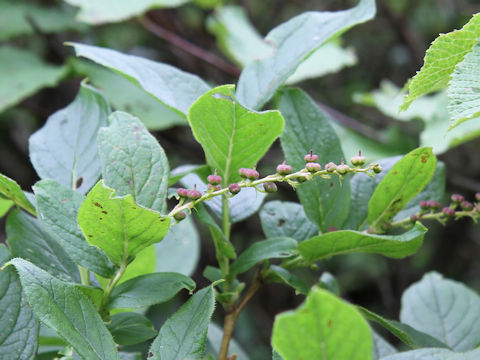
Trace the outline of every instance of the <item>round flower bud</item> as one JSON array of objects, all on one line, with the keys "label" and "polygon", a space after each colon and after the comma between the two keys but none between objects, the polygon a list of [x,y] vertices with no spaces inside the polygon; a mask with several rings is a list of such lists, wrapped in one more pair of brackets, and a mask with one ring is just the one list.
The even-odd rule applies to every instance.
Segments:
[{"label": "round flower bud", "polygon": [[473,209],[473,204],[467,201],[462,201],[460,205],[463,210],[468,211],[469,211]]},{"label": "round flower bud", "polygon": [[218,175],[217,174],[215,170],[215,173],[211,175],[210,174],[207,178],[208,183],[213,185],[217,185],[221,183],[222,181],[222,177]]},{"label": "round flower bud", "polygon": [[177,194],[182,198],[186,198],[188,194],[187,195],[188,191],[188,190],[184,188],[181,188],[177,189]]},{"label": "round flower bud", "polygon": [[349,172],[350,169],[348,165],[342,164],[340,165],[338,165],[336,171],[337,169],[337,173],[341,175],[344,175]]},{"label": "round flower bud", "polygon": [[330,163],[325,164],[324,168],[327,172],[332,173],[336,170],[337,166],[335,163],[332,162],[328,162]]},{"label": "round flower bud", "polygon": [[267,182],[263,184],[263,186],[264,190],[268,193],[272,193],[277,192],[278,189],[276,184],[273,182]]},{"label": "round flower bud", "polygon": [[458,204],[462,203],[461,202],[465,200],[463,196],[459,194],[452,194],[451,199],[452,202]]},{"label": "round flower bud", "polygon": [[238,172],[241,177],[245,179],[247,178],[247,172],[251,169],[245,168],[240,168]]},{"label": "round flower bud", "polygon": [[180,213],[176,213],[174,216],[175,220],[180,221],[186,218],[186,214],[183,212],[178,212]]},{"label": "round flower bud", "polygon": [[429,203],[429,202],[425,200],[421,200],[419,203],[419,206],[424,210],[428,210],[430,208]]},{"label": "round flower bud", "polygon": [[350,160],[353,166],[354,165],[356,167],[360,167],[364,165],[366,163],[366,159],[363,155],[362,157],[361,151],[359,151],[359,155],[357,156],[352,157]]},{"label": "round flower bud", "polygon": [[413,224],[414,223],[419,220],[419,216],[417,214],[413,214],[410,216],[410,220]]},{"label": "round flower bud", "polygon": [[246,174],[247,179],[251,180],[255,180],[259,178],[259,172],[255,169],[247,169]]},{"label": "round flower bud", "polygon": [[305,167],[309,172],[313,173],[317,172],[321,170],[321,165],[315,162],[309,162],[307,163],[306,163]]},{"label": "round flower bud", "polygon": [[476,201],[479,201],[480,203],[480,193],[476,193],[475,196]]},{"label": "round flower bud", "polygon": [[379,173],[383,170],[381,166],[377,163],[376,162],[373,168],[374,173],[378,174]]},{"label": "round flower bud", "polygon": [[288,165],[285,161],[283,163],[278,165],[276,168],[276,172],[280,175],[284,176],[289,174],[293,171],[292,166]]},{"label": "round flower bud", "polygon": [[208,184],[208,190],[211,191],[218,191],[222,189],[220,185],[216,185]]},{"label": "round flower bud", "polygon": [[429,208],[435,211],[435,210],[439,210],[441,208],[441,204],[434,200],[431,200],[427,202],[428,208]]},{"label": "round flower bud", "polygon": [[188,190],[187,195],[187,197],[193,200],[196,200],[202,197],[202,196],[201,192],[195,189],[193,190]]},{"label": "round flower bud", "polygon": [[237,194],[241,191],[241,187],[236,183],[232,183],[234,184],[230,184],[228,188],[229,188],[230,193],[233,195]]},{"label": "round flower bud", "polygon": [[317,162],[319,157],[315,153],[314,155],[312,150],[311,149],[310,153],[304,156],[304,159],[306,163],[315,162]]},{"label": "round flower bud", "polygon": [[455,215],[455,210],[454,210],[449,207],[444,207],[442,211],[445,216],[450,217],[456,216]]}]

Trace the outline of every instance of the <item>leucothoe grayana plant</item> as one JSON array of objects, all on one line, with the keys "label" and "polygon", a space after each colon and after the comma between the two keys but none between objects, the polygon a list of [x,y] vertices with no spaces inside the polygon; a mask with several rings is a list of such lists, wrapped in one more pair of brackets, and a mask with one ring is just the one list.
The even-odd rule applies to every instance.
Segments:
[{"label": "leucothoe grayana plant", "polygon": [[[33,193],[23,192],[15,181],[0,174],[0,207],[6,215],[7,246],[0,244],[0,316],[0,359],[34,359],[40,347],[55,346],[52,358],[102,360],[142,358],[126,346],[151,341],[148,359],[248,359],[248,353],[232,341],[237,318],[263,284],[279,282],[306,298],[300,308],[276,316],[271,339],[273,358],[286,360],[307,359],[480,359],[480,297],[464,286],[432,272],[408,289],[402,297],[401,323],[341,300],[335,280],[327,272],[314,284],[297,275],[296,270],[315,271],[317,263],[340,254],[367,252],[397,259],[416,253],[427,231],[424,220],[447,221],[469,216],[475,222],[480,216],[480,194],[470,201],[456,193],[444,207],[438,202],[443,193],[445,168],[428,147],[420,147],[403,156],[369,163],[363,153],[346,161],[338,139],[325,114],[303,90],[282,87],[293,71],[327,40],[353,26],[371,19],[375,13],[374,0],[363,0],[353,9],[329,13],[313,12],[302,14],[275,28],[267,37],[277,45],[272,55],[246,65],[237,84],[212,87],[199,78],[168,65],[90,45],[72,44],[77,54],[115,71],[139,86],[174,113],[185,118],[205,154],[206,165],[186,165],[170,171],[168,159],[161,146],[139,119],[125,112],[112,112],[99,90],[83,82],[73,103],[52,115],[44,126],[30,137],[30,159],[41,180],[33,186]],[[194,269],[189,239],[195,231],[192,217],[208,228],[211,238],[202,240],[214,248],[217,262],[206,267],[203,273],[210,285],[199,289],[190,276]],[[240,253],[231,242],[231,226],[259,212],[265,238]],[[148,307],[166,302],[185,290],[190,297],[157,331],[144,313]],[[406,103],[429,91],[425,86],[437,74],[429,70],[438,46],[448,46],[434,43],[426,58],[425,65],[410,84],[410,93]],[[474,16],[468,26],[470,46],[452,67],[453,81],[467,66],[461,61],[477,61],[479,31],[478,16]],[[276,173],[262,175],[255,167],[278,137],[286,160],[276,166]],[[287,184],[297,193],[299,202],[269,201],[260,209],[266,196],[277,191],[279,182]],[[400,353],[372,330],[370,323],[378,323],[411,349]],[[223,332],[210,323],[214,311],[224,318]],[[453,115],[457,122],[473,121],[467,116]],[[452,41],[463,41],[461,30]],[[447,50],[454,53],[459,50],[450,44]],[[182,236],[187,246],[175,240]],[[269,103],[271,110],[260,111]]]}]

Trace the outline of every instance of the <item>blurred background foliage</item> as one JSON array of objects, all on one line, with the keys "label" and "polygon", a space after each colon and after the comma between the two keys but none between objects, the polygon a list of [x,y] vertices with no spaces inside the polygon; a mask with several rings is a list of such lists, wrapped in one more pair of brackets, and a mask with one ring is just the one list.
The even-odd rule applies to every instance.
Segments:
[{"label": "blurred background foliage", "polygon": [[[355,2],[344,0],[224,0],[143,0],[134,1],[104,0],[28,1],[0,0],[0,172],[16,180],[27,191],[38,178],[28,159],[28,138],[51,114],[72,102],[84,77],[100,89],[113,108],[129,112],[138,117],[149,127],[166,151],[172,168],[182,165],[204,163],[203,153],[183,119],[121,76],[88,61],[77,58],[64,42],[72,41],[102,46],[164,62],[198,75],[213,85],[235,83],[242,67],[250,61],[268,54],[272,45],[261,40],[271,28],[304,11],[340,10],[352,6]],[[356,27],[316,51],[287,82],[304,88],[331,117],[347,159],[361,149],[370,161],[405,153],[419,145],[430,145],[446,167],[445,203],[452,192],[462,193],[470,200],[480,189],[480,124],[472,120],[444,135],[448,125],[445,93],[440,92],[417,100],[408,111],[399,113],[403,85],[422,66],[425,50],[438,35],[463,26],[474,13],[480,11],[480,4],[474,0],[377,0],[378,12],[374,20]],[[314,276],[306,272],[302,275],[316,281],[325,270],[334,274],[345,298],[390,318],[398,318],[400,296],[404,289],[428,270],[436,270],[448,277],[463,281],[480,292],[480,228],[468,219],[443,226],[432,223],[423,246],[417,255],[403,260],[391,260],[368,254],[339,256],[322,264]],[[297,306],[303,300],[284,285],[271,284],[263,288],[239,320],[236,336],[237,343],[249,350],[252,359],[264,359],[270,356],[269,344],[274,314]],[[201,273],[207,264],[214,264],[215,258],[206,229],[198,223],[193,229],[190,223],[182,240],[191,250],[190,262],[184,266],[201,287],[207,284]],[[259,219],[257,214],[234,226],[232,240],[241,252],[252,242],[263,238]],[[184,301],[180,298],[150,309],[147,313],[157,327]],[[277,142],[258,166],[263,174],[271,172],[284,157]],[[280,186],[280,191],[269,200],[297,200],[292,189]],[[170,265],[157,261],[157,270],[169,269]],[[214,328],[209,335],[214,339],[219,330]],[[2,222],[0,240],[6,240]],[[199,260],[194,272],[192,265]],[[197,230],[201,241],[198,247]]]}]

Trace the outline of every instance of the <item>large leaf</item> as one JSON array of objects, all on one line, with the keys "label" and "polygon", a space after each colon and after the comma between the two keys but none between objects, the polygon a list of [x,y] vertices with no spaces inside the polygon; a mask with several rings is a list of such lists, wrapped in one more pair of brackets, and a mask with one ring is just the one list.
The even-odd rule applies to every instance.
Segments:
[{"label": "large leaf", "polygon": [[300,204],[293,202],[271,201],[265,204],[260,213],[260,218],[263,231],[267,238],[278,237],[288,237],[293,238],[300,242],[313,236],[319,233],[317,226],[310,221],[306,216],[303,208]]},{"label": "large leaf", "polygon": [[40,177],[54,179],[65,187],[76,189],[82,193],[87,192],[97,181],[100,175],[100,164],[97,153],[97,142],[96,138],[99,127],[106,126],[109,107],[102,95],[90,86],[82,84],[75,100],[65,108],[58,111],[49,118],[44,126],[30,137],[29,142],[30,159]]},{"label": "large leaf", "polygon": [[440,340],[456,351],[465,351],[473,349],[480,345],[480,297],[475,293],[462,284],[451,280],[445,279],[439,274],[433,272],[425,275],[420,282],[414,284],[405,291],[402,297],[402,307],[400,315],[401,321]]},{"label": "large leaf", "polygon": [[59,336],[75,349],[82,358],[96,360],[113,360],[118,359],[118,353],[112,337],[90,300],[71,284],[60,281],[46,272],[27,261],[16,257],[9,263],[15,266],[19,274],[23,289],[30,305],[36,315],[42,323],[55,330]]},{"label": "large leaf", "polygon": [[473,46],[477,41],[480,30],[480,14],[476,14],[470,20],[461,30],[456,30],[446,34],[441,34],[431,45],[426,54],[423,67],[407,84],[409,94],[405,98],[401,109],[407,109],[412,102],[418,97],[441,89],[447,86],[453,71],[457,64],[462,61],[465,55],[470,52]]},{"label": "large leaf", "polygon": [[116,190],[117,196],[131,195],[135,203],[163,213],[166,209],[166,196],[168,183],[169,169],[168,161],[164,151],[157,141],[147,130],[140,120],[126,113],[120,112],[115,112],[109,118],[111,125],[100,130],[98,134],[98,141],[99,153],[102,166],[102,172],[105,185]]},{"label": "large leaf", "polygon": [[122,345],[127,345],[138,344],[154,337],[157,333],[149,319],[140,314],[131,312],[121,313],[115,314],[111,317],[111,321],[108,325],[108,328],[117,344]]},{"label": "large leaf", "polygon": [[135,204],[130,194],[121,198],[114,198],[114,190],[104,186],[103,181],[99,181],[90,192],[80,208],[78,216],[78,223],[89,244],[96,246],[102,249],[112,262],[118,265],[126,263],[142,250],[151,245],[162,240],[168,230],[170,222],[170,217],[161,217],[159,213],[144,208]]},{"label": "large leaf", "polygon": [[189,110],[188,119],[196,140],[201,144],[206,156],[207,163],[223,177],[223,186],[241,180],[237,170],[241,168],[251,168],[256,164],[269,148],[273,142],[282,132],[284,124],[283,118],[278,111],[257,112],[249,110],[238,103],[234,96],[235,85],[224,85],[211,90],[197,100]]},{"label": "large leaf", "polygon": [[[26,300],[25,296],[22,293],[21,285],[17,275],[13,268],[6,268],[0,272],[0,339],[0,351],[1,357],[5,359],[26,360],[34,358],[38,344],[38,338],[39,324]],[[5,245],[0,244],[0,269],[9,259],[10,255]]]},{"label": "large leaf", "polygon": [[410,351],[405,352],[392,355],[383,358],[380,360],[477,360],[480,356],[480,349],[462,353],[457,353],[449,350],[443,349],[430,348],[426,349],[422,349]]},{"label": "large leaf", "polygon": [[64,0],[69,4],[80,7],[80,10],[76,18],[80,21],[95,25],[110,22],[119,22],[139,15],[151,9],[176,7],[181,5],[190,1],[191,0],[138,0],[119,3],[117,0],[104,0],[100,1],[90,0]]},{"label": "large leaf", "polygon": [[[40,57],[30,51],[18,49],[7,45],[3,45],[0,49],[0,78],[3,79],[0,84],[0,112],[16,104],[22,100],[32,95],[42,88],[55,86],[66,73],[66,67],[62,66],[55,66],[44,63]],[[0,17],[0,23],[4,22]]]},{"label": "large leaf", "polygon": [[314,237],[299,244],[298,250],[304,259],[310,262],[319,260],[336,255],[359,252],[374,253],[381,254],[393,258],[402,258],[411,255],[416,252],[423,242],[424,235],[427,230],[421,223],[416,223],[414,227],[406,233],[398,235],[378,235],[349,230],[343,230],[330,232]]},{"label": "large leaf", "polygon": [[172,360],[193,359],[202,359],[204,354],[207,332],[209,324],[214,308],[215,300],[213,288],[209,286],[197,292],[174,314],[165,322],[161,328],[157,337],[152,344],[149,351],[151,359],[155,360],[166,359]]},{"label": "large leaf", "polygon": [[27,260],[56,277],[62,280],[76,282],[80,282],[80,276],[76,265],[65,250],[42,228],[40,223],[37,219],[17,210],[13,210],[9,215],[6,222],[7,242],[14,257],[20,257]]},{"label": "large leaf", "polygon": [[84,200],[83,196],[73,190],[65,188],[53,180],[43,180],[35,184],[34,189],[39,215],[39,219],[49,234],[57,241],[76,263],[108,279],[113,273],[113,267],[103,252],[97,247],[88,244],[77,223],[78,212],[80,207]]},{"label": "large leaf", "polygon": [[424,147],[413,150],[396,163],[387,174],[376,188],[368,204],[368,221],[373,231],[381,231],[386,223],[390,222],[396,214],[406,206],[415,196],[421,192],[430,181],[436,169],[436,158],[432,153],[431,148]]},{"label": "large leaf", "polygon": [[[282,147],[288,163],[296,169],[300,169],[305,166],[304,157],[311,150],[319,156],[319,163],[324,164],[332,161],[338,164],[343,159],[343,154],[338,137],[330,125],[327,116],[305,93],[298,89],[282,91],[279,101],[279,108],[286,121],[285,130],[281,138]],[[348,214],[350,199],[350,188],[348,178],[341,183],[336,176],[329,180],[316,178],[299,186],[297,190],[298,195],[308,217],[311,221],[318,225],[321,231],[325,231],[330,227],[341,227]]]},{"label": "large leaf", "polygon": [[372,338],[368,324],[353,306],[343,301],[327,291],[316,288],[311,291],[306,300],[297,310],[280,314],[276,317],[273,328],[272,343],[274,348],[284,360],[313,359],[323,360],[332,359],[338,359],[361,360],[370,359],[372,355]]},{"label": "large leaf", "polygon": [[0,175],[0,195],[2,195],[6,198],[14,202],[15,204],[24,209],[33,215],[36,215],[36,210],[32,204],[27,198],[20,187],[17,182],[1,174]]},{"label": "large leaf", "polygon": [[243,70],[238,83],[237,95],[240,102],[249,108],[259,109],[272,97],[277,89],[294,73],[298,66],[326,41],[355,25],[370,20],[375,14],[375,0],[361,0],[357,6],[351,9],[337,12],[307,12],[295,17],[273,29],[266,37],[264,41],[273,44],[274,49],[268,57],[251,63]]},{"label": "large leaf", "polygon": [[190,106],[195,100],[209,89],[208,85],[197,76],[184,72],[172,66],[132,55],[123,54],[116,51],[104,48],[73,43],[72,45],[76,52],[77,56],[87,58],[97,63],[115,71],[142,88],[151,95],[179,114],[185,116]]},{"label": "large leaf", "polygon": [[195,287],[195,283],[187,276],[177,273],[156,273],[143,275],[132,279],[121,284],[114,289],[110,297],[108,308],[112,309],[117,308],[137,308],[150,306],[156,304],[165,302],[169,300],[182,289],[193,291]]},{"label": "large leaf", "polygon": [[238,275],[252,268],[257,263],[263,260],[275,258],[284,258],[292,256],[293,252],[297,246],[297,241],[294,239],[286,237],[280,237],[276,238],[272,238],[267,240],[256,242],[243,252],[231,266],[229,274],[234,275]]}]

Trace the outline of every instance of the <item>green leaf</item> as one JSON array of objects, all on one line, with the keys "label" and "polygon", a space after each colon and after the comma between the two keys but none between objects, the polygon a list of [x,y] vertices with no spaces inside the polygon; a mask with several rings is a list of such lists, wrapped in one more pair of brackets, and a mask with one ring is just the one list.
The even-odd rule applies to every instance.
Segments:
[{"label": "green leaf", "polygon": [[129,280],[115,287],[111,294],[108,309],[121,308],[137,308],[150,306],[156,304],[165,302],[169,300],[182,289],[193,291],[195,287],[195,283],[187,276],[177,273],[156,273],[143,275]]},{"label": "green leaf", "polygon": [[[285,130],[281,138],[282,147],[288,163],[295,169],[304,168],[305,164],[303,157],[311,150],[319,156],[319,163],[324,164],[331,162],[339,163],[343,158],[343,154],[338,137],[330,125],[327,116],[313,101],[307,94],[298,89],[289,89],[281,92],[279,99],[279,108],[286,121]],[[299,186],[297,192],[306,214],[310,220],[318,225],[321,231],[326,231],[330,227],[340,228],[348,214],[350,194],[350,187],[348,178],[340,182],[336,176],[329,180],[316,178]]]},{"label": "green leaf", "polygon": [[422,349],[410,351],[405,352],[392,355],[383,358],[380,360],[446,360],[477,360],[480,355],[480,348],[469,352],[459,353],[444,349],[439,349],[431,348],[429,349]]},{"label": "green leaf", "polygon": [[8,215],[6,223],[7,243],[14,257],[20,257],[27,260],[61,280],[75,282],[80,282],[80,277],[77,266],[71,259],[67,252],[42,228],[40,222],[36,219],[18,210],[14,210]]},{"label": "green leaf", "polygon": [[313,236],[319,233],[316,225],[311,222],[306,216],[303,208],[300,204],[293,202],[271,201],[264,205],[260,213],[260,218],[263,231],[267,238],[277,237],[281,237],[281,236],[293,238],[300,242]]},{"label": "green leaf", "polygon": [[191,216],[187,218],[174,226],[170,227],[169,231],[163,240],[159,243],[155,244],[156,263],[155,272],[177,272],[189,276],[193,274],[197,266],[200,256],[200,237]]},{"label": "green leaf", "polygon": [[251,268],[257,263],[266,259],[279,258],[284,258],[292,256],[294,251],[297,247],[297,241],[294,239],[286,237],[278,237],[262,241],[256,242],[243,252],[231,266],[230,270],[230,274],[234,276],[245,272]]},{"label": "green leaf", "polygon": [[202,359],[204,352],[208,327],[212,314],[214,310],[215,300],[213,288],[209,286],[197,292],[174,314],[164,323],[150,348],[151,359],[155,360],[166,359],[172,360],[191,359]]},{"label": "green leaf", "polygon": [[480,14],[475,14],[465,26],[460,30],[455,30],[449,33],[440,35],[431,45],[427,51],[424,60],[424,64],[420,71],[407,83],[409,94],[405,98],[401,110],[407,109],[412,102],[417,98],[421,96],[441,89],[446,87],[457,64],[462,61],[465,55],[470,52],[473,46],[477,41],[480,30]]},{"label": "green leaf", "polygon": [[290,286],[295,289],[297,293],[306,295],[310,291],[310,286],[309,286],[299,278],[287,270],[279,266],[274,265],[270,265],[268,273],[267,272],[266,278],[270,281],[284,283]]},{"label": "green leaf", "polygon": [[97,181],[100,176],[100,163],[97,153],[97,133],[100,127],[107,125],[107,117],[110,111],[107,103],[100,93],[88,85],[82,84],[74,101],[65,108],[58,111],[49,118],[44,126],[30,137],[29,142],[30,159],[39,176],[43,179],[47,178],[54,179],[63,186],[75,189],[82,193],[87,192]]},{"label": "green leaf", "polygon": [[27,211],[32,215],[36,216],[36,211],[34,207],[30,201],[29,201],[16,181],[9,178],[4,175],[0,174],[0,195],[2,195],[6,198],[12,201],[17,205]]},{"label": "green leaf", "polygon": [[[117,285],[139,276],[155,272],[156,262],[155,248],[154,245],[150,245],[138,253],[133,261],[129,263],[127,268],[124,274],[119,281]],[[108,283],[108,281],[105,281],[105,287]]]},{"label": "green leaf", "polygon": [[366,319],[377,323],[386,329],[408,346],[412,348],[432,347],[443,348],[448,348],[448,346],[426,333],[419,331],[412,327],[394,320],[388,320],[369,310],[360,306],[356,307]]},{"label": "green leaf", "polygon": [[[4,216],[10,209],[14,204],[14,202],[8,199],[4,199],[0,197],[0,218]],[[0,174],[0,178],[1,180],[1,176]]]},{"label": "green leaf", "polygon": [[104,0],[100,1],[84,0],[64,0],[72,6],[77,6],[81,9],[77,15],[78,20],[89,24],[96,25],[111,22],[119,22],[142,14],[152,9],[178,7],[190,1],[188,0],[139,0],[120,4],[115,0]]},{"label": "green leaf", "polygon": [[372,329],[373,349],[372,360],[380,360],[389,355],[391,355],[397,353],[397,350],[390,344],[384,339],[374,331]]},{"label": "green leaf", "polygon": [[107,326],[116,343],[120,345],[131,345],[143,342],[154,337],[157,333],[149,319],[138,313],[129,312],[127,313],[121,313],[115,314],[111,317],[111,321]]},{"label": "green leaf", "polygon": [[19,258],[16,258],[8,262],[16,267],[19,274],[23,289],[31,307],[42,323],[55,330],[59,336],[75,349],[82,358],[97,360],[111,360],[118,359],[118,354],[115,343],[93,305],[73,284],[62,282],[29,262]]},{"label": "green leaf", "polygon": [[200,96],[209,90],[209,86],[197,76],[182,71],[172,66],[132,55],[123,54],[116,51],[104,48],[74,43],[71,43],[75,50],[77,56],[87,58],[97,63],[117,72],[144,90],[181,116],[185,116],[192,103]]},{"label": "green leaf", "polygon": [[[451,81],[449,83],[447,91],[449,99],[448,109],[450,113],[452,122],[451,128],[455,127],[464,122],[473,118],[480,116],[480,73],[478,70],[480,66],[480,42],[477,41],[470,52],[465,56],[461,62],[457,64],[453,72]],[[478,35],[480,35],[480,22],[478,30]]]},{"label": "green leaf", "polygon": [[320,276],[318,285],[322,288],[329,291],[334,294],[340,297],[341,291],[338,281],[330,272],[326,271],[324,271],[321,276]]},{"label": "green leaf", "polygon": [[212,169],[216,169],[223,178],[222,184],[225,185],[242,180],[237,171],[241,168],[251,168],[256,165],[274,141],[283,131],[284,122],[280,112],[276,111],[255,112],[240,105],[234,97],[235,85],[224,85],[211,90],[199,98],[191,107],[188,114],[188,120],[197,141],[201,144],[206,156],[207,162]]},{"label": "green leaf", "polygon": [[184,117],[181,116],[161,103],[159,101],[124,77],[115,72],[93,63],[77,59],[74,59],[73,64],[75,71],[83,76],[88,78],[95,86],[101,89],[105,97],[115,110],[125,111],[139,118],[149,130],[163,130],[176,125],[186,125],[187,123]]},{"label": "green leaf", "polygon": [[424,235],[427,230],[421,223],[417,222],[413,228],[405,233],[397,235],[378,235],[349,230],[332,231],[306,240],[299,244],[298,249],[302,257],[308,262],[312,262],[327,258],[336,255],[358,252],[373,253],[381,254],[388,257],[395,258],[402,258],[411,255],[416,252],[423,242]]},{"label": "green leaf", "polygon": [[[223,333],[223,329],[219,326],[212,322],[208,327],[207,340],[207,352],[213,353],[215,359],[217,359],[221,344],[222,340]],[[231,355],[236,354],[236,360],[249,360],[249,357],[236,341],[232,338],[229,345],[229,349],[228,356],[233,356]]]},{"label": "green leaf", "polygon": [[430,148],[423,147],[413,150],[396,163],[376,188],[369,202],[368,209],[368,220],[371,228],[374,232],[383,230],[384,224],[391,221],[395,215],[407,205],[416,195],[422,191],[429,182],[435,171],[437,161]]},{"label": "green leaf", "polygon": [[[18,103],[22,100],[32,95],[42,88],[55,86],[66,73],[67,68],[64,66],[55,66],[44,63],[40,57],[30,51],[20,49],[7,45],[3,45],[0,49],[0,78],[3,79],[0,85],[0,112]],[[0,19],[0,23],[3,23],[2,19]]]},{"label": "green leaf", "polygon": [[[38,342],[37,344],[39,324],[25,298],[22,292],[21,284],[15,271],[11,268],[7,268],[0,271],[0,322],[1,326],[0,347],[0,353],[2,358],[7,359],[17,359],[22,360],[33,359],[37,350]],[[0,269],[11,256],[10,255],[5,245],[0,244]]]},{"label": "green leaf", "polygon": [[125,264],[146,247],[162,240],[168,230],[170,222],[170,217],[161,217],[159,213],[144,208],[135,204],[130,194],[121,198],[114,198],[115,191],[104,186],[103,181],[99,181],[89,193],[79,210],[78,223],[89,244],[96,246],[102,249],[111,261],[116,265]]},{"label": "green leaf", "polygon": [[440,274],[433,272],[425,275],[422,280],[409,287],[402,296],[402,307],[400,315],[400,320],[405,323],[436,338],[456,351],[465,351],[473,349],[480,345],[480,297],[471,290],[462,284],[448,279],[444,279]]},{"label": "green leaf", "polygon": [[375,14],[375,0],[361,0],[357,6],[348,10],[333,12],[305,12],[276,27],[263,40],[274,45],[274,49],[269,56],[261,60],[250,63],[243,71],[239,80],[237,94],[240,103],[251,109],[260,109],[274,94],[277,89],[293,74],[300,64],[304,61],[317,49],[328,40],[355,25],[370,20]]},{"label": "green leaf", "polygon": [[[303,304],[296,310],[280,314],[276,316],[273,329],[272,342],[274,348],[284,360],[313,359],[323,360],[332,359],[338,359],[361,360],[370,359],[372,355],[372,339],[370,329],[367,323],[354,307],[338,298],[327,291],[316,288],[310,292]],[[348,333],[348,341],[344,340]]]},{"label": "green leaf", "polygon": [[78,212],[80,207],[84,200],[82,195],[72,190],[65,188],[53,180],[43,180],[35,183],[34,190],[38,209],[39,219],[46,230],[63,248],[76,263],[106,278],[113,276],[113,267],[103,252],[97,247],[88,244],[77,223]]},{"label": "green leaf", "polygon": [[111,125],[100,130],[98,134],[98,143],[100,160],[102,165],[102,172],[105,185],[116,190],[117,196],[131,195],[136,204],[161,212],[166,211],[166,196],[168,183],[169,169],[168,161],[164,151],[157,141],[147,130],[140,120],[126,113],[120,112],[115,112],[109,118]]}]

